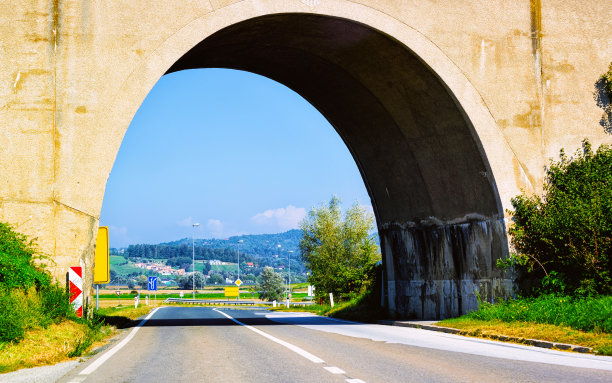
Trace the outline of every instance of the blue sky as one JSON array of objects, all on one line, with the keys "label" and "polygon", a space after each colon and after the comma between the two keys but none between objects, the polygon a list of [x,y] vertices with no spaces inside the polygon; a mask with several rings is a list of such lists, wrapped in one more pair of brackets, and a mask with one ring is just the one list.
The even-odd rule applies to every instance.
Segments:
[{"label": "blue sky", "polygon": [[191,236],[193,222],[202,223],[195,233],[196,238],[223,238],[240,234],[277,233],[298,227],[298,223],[312,207],[328,201],[333,194],[341,198],[345,207],[355,202],[370,207],[371,202],[352,156],[336,132],[320,113],[300,96],[283,85],[252,73],[219,69],[201,69],[177,72],[161,78],[140,107],[126,133],[106,187],[100,223],[110,228],[110,247],[124,247],[130,244],[164,242]]}]

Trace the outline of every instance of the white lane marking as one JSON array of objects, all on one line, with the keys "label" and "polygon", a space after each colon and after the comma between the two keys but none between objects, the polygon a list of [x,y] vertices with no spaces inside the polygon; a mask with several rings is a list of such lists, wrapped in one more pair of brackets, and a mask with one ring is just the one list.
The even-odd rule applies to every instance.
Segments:
[{"label": "white lane marking", "polygon": [[297,346],[294,345],[272,336],[260,330],[249,325],[247,325],[235,319],[229,315],[217,309],[212,309],[238,324],[243,326],[254,332],[267,338],[285,347],[307,359],[315,363],[324,363],[324,360],[321,359]]},{"label": "white lane marking", "polygon": [[85,376],[78,376],[69,381],[68,383],[80,383],[84,381],[87,377]]},{"label": "white lane marking", "polygon": [[333,366],[328,366],[330,367],[324,367],[324,369],[333,374],[345,374],[345,371],[337,367]]},{"label": "white lane marking", "polygon": [[345,381],[348,383],[366,383],[366,382],[360,379],[346,379]]},{"label": "white lane marking", "polygon": [[80,375],[88,375],[95,371],[99,367],[111,357],[128,343],[135,335],[148,319],[150,319],[160,308],[156,308],[147,315],[144,320],[141,321],[130,333],[130,334],[114,347],[105,353],[97,359],[85,369],[78,374]]}]

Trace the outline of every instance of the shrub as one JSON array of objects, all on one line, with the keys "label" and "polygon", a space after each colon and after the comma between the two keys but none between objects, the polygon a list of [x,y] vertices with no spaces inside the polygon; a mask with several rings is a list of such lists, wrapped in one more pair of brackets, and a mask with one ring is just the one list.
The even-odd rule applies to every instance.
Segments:
[{"label": "shrub", "polygon": [[26,318],[26,311],[23,303],[16,294],[0,288],[0,342],[12,341],[22,339],[24,334]]},{"label": "shrub", "polygon": [[12,230],[10,225],[0,222],[0,287],[4,287],[9,289],[16,288],[23,288],[38,287],[48,285],[51,281],[50,275],[34,264],[34,259],[40,259],[41,257],[37,255],[33,241],[28,240],[26,236]]},{"label": "shrub", "polygon": [[611,294],[612,240],[612,149],[604,144],[594,153],[589,142],[584,140],[582,151],[577,152],[573,159],[568,158],[562,150],[559,163],[552,161],[547,171],[543,197],[522,195],[512,198],[514,225],[509,228],[512,244],[517,252],[509,262],[500,261],[499,266],[515,265],[524,277],[518,283],[524,287],[529,286],[529,280],[540,282],[542,291],[582,295]]},{"label": "shrub", "polygon": [[38,265],[34,262],[43,258],[36,252],[34,243],[21,234],[14,232],[10,226],[0,222],[0,342],[17,341],[21,339],[27,329],[45,326],[73,315],[68,299],[68,292],[61,286],[52,282],[52,278],[43,265]]},{"label": "shrub", "polygon": [[71,317],[73,313],[71,304],[69,302],[69,293],[61,286],[57,284],[51,284],[44,287],[41,291],[42,308],[45,320],[42,324],[46,326],[49,323],[56,323],[65,318]]}]

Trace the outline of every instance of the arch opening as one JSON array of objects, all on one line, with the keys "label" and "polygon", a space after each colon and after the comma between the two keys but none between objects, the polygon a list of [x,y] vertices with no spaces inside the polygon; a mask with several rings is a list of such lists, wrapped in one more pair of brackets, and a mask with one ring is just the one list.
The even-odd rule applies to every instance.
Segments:
[{"label": "arch opening", "polygon": [[350,150],[361,172],[377,217],[385,270],[385,291],[383,302],[393,315],[400,317],[442,318],[461,314],[477,308],[476,291],[483,297],[491,299],[509,294],[512,289],[512,281],[495,268],[495,261],[508,253],[502,206],[491,170],[474,128],[457,101],[437,75],[409,49],[390,37],[369,27],[346,19],[308,14],[277,14],[258,17],[232,25],[209,36],[185,54],[169,69],[168,73],[186,69],[218,67],[249,71],[268,77],[289,87],[313,104],[334,126]]}]

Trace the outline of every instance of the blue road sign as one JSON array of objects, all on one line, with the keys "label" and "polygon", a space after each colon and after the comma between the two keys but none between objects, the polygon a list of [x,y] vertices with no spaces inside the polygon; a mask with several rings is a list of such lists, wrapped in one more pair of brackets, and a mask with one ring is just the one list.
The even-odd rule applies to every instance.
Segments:
[{"label": "blue road sign", "polygon": [[148,290],[151,291],[156,291],[157,289],[157,277],[148,277]]}]

